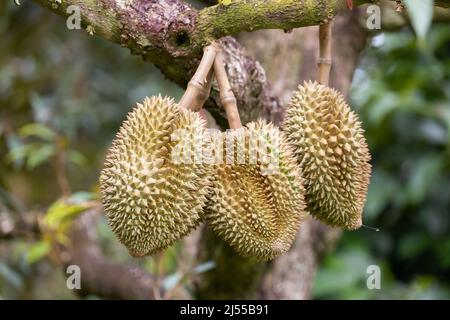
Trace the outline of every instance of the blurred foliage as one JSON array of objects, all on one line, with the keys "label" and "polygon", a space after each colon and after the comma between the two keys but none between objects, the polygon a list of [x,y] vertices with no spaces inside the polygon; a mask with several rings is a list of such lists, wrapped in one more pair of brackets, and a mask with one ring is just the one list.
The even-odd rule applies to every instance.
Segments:
[{"label": "blurred foliage", "polygon": [[[182,90],[165,79],[153,66],[130,54],[127,50],[81,30],[68,31],[62,19],[26,1],[19,8],[10,1],[1,1],[0,6],[0,228],[7,228],[20,216],[37,213],[45,233],[41,239],[26,238],[0,242],[0,298],[54,298],[69,299],[77,297],[65,286],[65,274],[50,258],[54,242],[65,242],[64,231],[76,215],[98,197],[98,177],[105,153],[120,124],[133,105],[145,97],[159,93],[179,99]],[[379,35],[365,54],[362,63],[355,76],[352,104],[363,120],[373,158],[373,173],[365,215],[365,223],[380,228],[380,233],[365,229],[345,233],[336,251],[326,257],[318,273],[314,293],[316,298],[422,298],[449,297],[450,243],[449,229],[450,189],[449,146],[450,136],[450,33],[448,26],[432,26],[422,44],[418,45],[413,32],[407,29],[399,33]],[[141,267],[163,277],[162,286],[170,290],[186,284],[191,277],[215,267],[210,262],[186,271],[179,259],[179,246],[175,246],[158,255],[137,261]],[[100,219],[97,229],[103,251],[112,259],[118,261],[132,261],[126,250],[116,241],[104,220]],[[380,265],[382,272],[382,290],[367,290],[366,285],[366,267],[373,264]]]},{"label": "blurred foliage", "polygon": [[[378,232],[363,228],[355,232],[346,232],[336,251],[327,256],[319,272],[314,291],[317,298],[386,298],[413,299],[450,298],[450,45],[450,28],[446,25],[433,25],[425,41],[417,40],[410,28],[398,33],[381,34],[374,38],[372,46],[366,50],[362,62],[355,75],[351,99],[351,104],[361,116],[372,155],[373,172],[364,215],[364,224],[382,229]],[[366,267],[373,264],[381,266],[382,290],[367,290],[366,285]]]}]

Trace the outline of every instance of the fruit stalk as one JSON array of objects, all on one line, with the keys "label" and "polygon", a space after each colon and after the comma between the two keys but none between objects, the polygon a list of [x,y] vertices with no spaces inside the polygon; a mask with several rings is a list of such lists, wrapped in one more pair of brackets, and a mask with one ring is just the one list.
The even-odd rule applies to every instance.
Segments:
[{"label": "fruit stalk", "polygon": [[215,46],[216,45],[212,44],[205,47],[203,56],[197,69],[195,73],[189,82],[186,90],[179,103],[180,107],[183,108],[189,109],[193,111],[199,111],[202,107],[205,102],[208,98],[210,94],[212,77],[213,75],[212,68],[216,55],[217,51]]},{"label": "fruit stalk", "polygon": [[319,83],[323,85],[328,86],[329,82],[330,72],[332,63],[331,54],[331,42],[332,36],[331,34],[332,20],[331,20],[319,26],[319,32],[320,52],[318,66],[318,75],[317,79]]},{"label": "fruit stalk", "polygon": [[214,70],[218,84],[220,93],[220,99],[226,113],[230,129],[238,129],[242,127],[242,126],[237,106],[237,102],[235,97],[231,89],[226,72],[224,65],[223,55],[221,51],[218,51],[214,63]]}]

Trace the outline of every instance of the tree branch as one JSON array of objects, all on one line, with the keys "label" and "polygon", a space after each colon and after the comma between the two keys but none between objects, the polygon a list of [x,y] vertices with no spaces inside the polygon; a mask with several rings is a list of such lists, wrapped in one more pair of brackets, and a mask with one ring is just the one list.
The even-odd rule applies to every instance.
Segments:
[{"label": "tree branch", "polygon": [[[202,55],[202,44],[206,42],[193,39],[198,19],[197,11],[181,0],[161,0],[157,1],[143,0],[126,1],[122,0],[70,0],[64,1],[57,5],[53,1],[43,0],[33,0],[37,3],[62,16],[68,16],[67,9],[71,4],[80,7],[82,27],[87,27],[96,34],[130,49],[132,53],[141,55],[143,59],[156,65],[168,78],[184,88],[197,68]],[[236,96],[242,119],[244,123],[256,117],[262,116],[271,119],[280,119],[281,109],[277,100],[266,81],[264,71],[257,61],[247,55],[241,46],[233,38],[227,37],[218,41],[222,46],[232,89]],[[216,86],[211,98],[205,105],[215,116],[222,116],[222,124],[224,116]]]},{"label": "tree branch", "polygon": [[[157,1],[143,0],[68,0],[60,2],[45,0],[33,0],[41,5],[62,16],[67,16],[74,11],[66,12],[69,6],[74,5],[80,8],[82,26],[94,33],[130,49],[132,53],[141,55],[144,59],[156,65],[170,79],[181,86],[185,87],[199,63],[202,53],[202,46],[213,39],[241,31],[268,28],[288,29],[318,24],[333,16],[338,10],[346,8],[346,0],[317,0],[313,1],[283,0],[268,1],[262,0],[234,0],[229,6],[217,5],[203,9],[198,12],[182,0],[161,0]],[[225,38],[221,40],[223,46],[231,87],[236,96],[243,124],[260,115],[274,121],[281,120],[282,111],[277,98],[266,81],[265,74],[258,62],[246,55],[243,49],[231,38]],[[206,106],[216,116],[225,116],[216,89]],[[448,5],[450,1],[436,1],[437,5]],[[357,1],[358,5],[371,1]]]}]

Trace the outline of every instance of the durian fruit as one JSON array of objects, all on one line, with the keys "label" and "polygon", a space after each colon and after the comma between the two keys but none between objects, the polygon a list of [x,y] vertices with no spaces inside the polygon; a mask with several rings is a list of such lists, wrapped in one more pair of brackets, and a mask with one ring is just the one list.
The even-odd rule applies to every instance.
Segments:
[{"label": "durian fruit", "polygon": [[[212,190],[209,202],[204,214],[206,220],[215,233],[230,245],[241,255],[247,257],[254,257],[260,260],[270,260],[288,251],[295,237],[304,214],[304,190],[302,184],[301,174],[292,151],[281,131],[272,125],[259,120],[235,131],[223,132],[224,149],[223,153],[225,158],[222,164],[216,164]],[[250,138],[254,142],[256,136],[266,142],[260,144],[250,143]],[[231,142],[234,147],[233,153],[227,152],[226,144]],[[265,157],[263,149],[268,150]],[[239,153],[243,156],[243,160],[239,158]]]},{"label": "durian fruit", "polygon": [[359,228],[362,224],[362,214],[371,173],[370,154],[363,134],[363,130],[357,116],[349,107],[340,93],[326,86],[313,82],[305,82],[293,95],[290,105],[286,113],[282,128],[288,137],[289,143],[293,146],[305,180],[307,210],[315,217],[330,225],[346,228],[351,230]]},{"label": "durian fruit", "polygon": [[[109,224],[117,237],[129,250],[133,256],[144,256],[169,246],[188,233],[199,224],[201,212],[205,204],[211,177],[211,168],[195,163],[182,163],[172,160],[171,155],[176,145],[188,146],[192,143],[201,143],[205,128],[205,124],[198,114],[181,108],[170,98],[158,96],[146,99],[128,114],[109,150],[100,179],[103,204]],[[172,139],[177,129],[185,130],[176,139]]]}]

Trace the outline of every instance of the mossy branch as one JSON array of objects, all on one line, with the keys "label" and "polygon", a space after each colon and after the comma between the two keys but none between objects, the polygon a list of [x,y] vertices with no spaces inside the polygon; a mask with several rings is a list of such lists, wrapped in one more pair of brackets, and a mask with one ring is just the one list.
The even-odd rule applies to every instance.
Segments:
[{"label": "mossy branch", "polygon": [[[265,0],[233,0],[227,5],[220,4],[206,8],[198,12],[197,25],[193,37],[196,42],[210,41],[227,35],[231,35],[245,31],[249,32],[264,29],[278,29],[289,30],[297,28],[322,24],[335,16],[338,11],[348,9],[346,0],[273,0],[269,1]],[[450,0],[437,0],[434,5],[446,8],[450,7]],[[355,5],[360,5],[380,2],[372,0],[359,0],[355,1]]]},{"label": "mossy branch", "polygon": [[199,12],[197,22],[197,27],[195,31],[195,37],[197,41],[204,41],[213,38],[217,38],[245,31],[249,32],[264,29],[277,29],[290,30],[296,28],[308,26],[317,25],[333,17],[337,11],[347,8],[346,1],[342,0],[329,1],[327,0],[307,0],[303,1],[293,0],[236,0],[227,5],[217,5],[205,8]]}]

